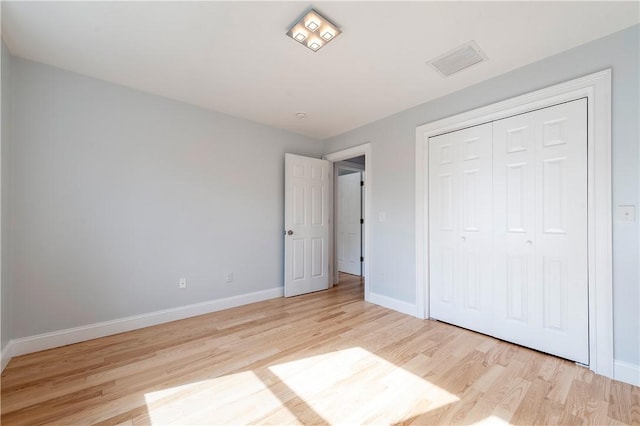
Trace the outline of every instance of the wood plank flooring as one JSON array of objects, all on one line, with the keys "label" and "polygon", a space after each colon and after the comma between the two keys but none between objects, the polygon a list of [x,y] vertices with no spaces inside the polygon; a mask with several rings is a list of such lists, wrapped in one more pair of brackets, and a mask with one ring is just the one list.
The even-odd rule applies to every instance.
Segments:
[{"label": "wood plank flooring", "polygon": [[521,424],[640,424],[640,388],[597,375],[573,363],[439,322],[418,319],[363,302],[363,285],[358,277],[344,276],[340,285],[328,291],[287,299],[277,299],[14,358],[2,374],[1,391],[2,425],[27,424],[127,424],[195,424]]}]

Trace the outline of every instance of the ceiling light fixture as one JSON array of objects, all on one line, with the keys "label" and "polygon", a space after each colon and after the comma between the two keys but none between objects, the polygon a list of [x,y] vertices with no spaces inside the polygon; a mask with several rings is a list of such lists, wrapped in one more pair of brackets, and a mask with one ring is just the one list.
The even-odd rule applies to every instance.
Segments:
[{"label": "ceiling light fixture", "polygon": [[314,31],[319,28],[319,24],[317,23],[313,20],[309,20],[309,21],[305,23],[305,25],[309,30]]},{"label": "ceiling light fixture", "polygon": [[326,32],[322,34],[322,38],[326,40],[327,41],[331,40],[334,36],[330,31],[326,31]]},{"label": "ceiling light fixture", "polygon": [[337,26],[313,9],[312,9],[300,19],[292,26],[286,34],[290,37],[313,51],[317,51],[342,32]]},{"label": "ceiling light fixture", "polygon": [[322,46],[319,41],[315,40],[313,41],[311,41],[308,45],[309,48],[315,51],[316,51]]}]

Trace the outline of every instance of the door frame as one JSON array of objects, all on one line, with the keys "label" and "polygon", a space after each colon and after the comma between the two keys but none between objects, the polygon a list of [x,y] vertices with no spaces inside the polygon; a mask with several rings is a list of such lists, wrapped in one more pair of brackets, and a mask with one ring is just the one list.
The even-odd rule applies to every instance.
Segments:
[{"label": "door frame", "polygon": [[[336,162],[347,160],[351,158],[363,155],[365,156],[365,164],[363,177],[364,185],[364,201],[363,210],[365,220],[362,239],[364,239],[363,250],[365,258],[363,267],[364,285],[364,300],[370,302],[370,291],[372,280],[370,272],[370,267],[372,258],[371,243],[371,194],[373,177],[373,173],[371,153],[371,142],[323,155],[323,159],[330,161],[334,167]],[[335,178],[333,183],[330,187],[330,246],[330,257],[329,268],[331,277],[337,277],[337,262],[335,238],[336,231],[335,220]],[[334,176],[334,172],[330,175]]]},{"label": "door frame", "polygon": [[416,183],[415,187],[416,227],[416,298],[418,317],[429,318],[429,264],[428,193],[428,141],[431,137],[565,102],[581,98],[587,98],[587,141],[588,235],[589,347],[590,369],[599,374],[614,378],[613,337],[612,223],[611,164],[611,68],[602,71],[449,117],[416,127]]}]

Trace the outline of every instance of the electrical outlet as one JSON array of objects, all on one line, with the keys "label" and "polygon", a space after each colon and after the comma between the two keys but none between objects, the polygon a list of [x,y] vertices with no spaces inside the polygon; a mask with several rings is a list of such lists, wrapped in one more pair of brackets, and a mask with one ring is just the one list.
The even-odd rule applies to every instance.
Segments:
[{"label": "electrical outlet", "polygon": [[228,272],[226,276],[226,283],[232,283],[234,279],[233,272]]},{"label": "electrical outlet", "polygon": [[187,287],[187,285],[186,278],[180,278],[179,283],[179,288],[182,289],[186,289]]},{"label": "electrical outlet", "polygon": [[635,222],[635,206],[633,205],[620,205],[622,206],[618,206],[618,218],[620,222],[624,222],[633,223]]}]

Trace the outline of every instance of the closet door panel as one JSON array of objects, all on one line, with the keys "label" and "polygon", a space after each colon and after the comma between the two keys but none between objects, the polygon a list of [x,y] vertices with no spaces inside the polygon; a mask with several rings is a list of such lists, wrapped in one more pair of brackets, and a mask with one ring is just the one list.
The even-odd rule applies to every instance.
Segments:
[{"label": "closet door panel", "polygon": [[535,260],[533,242],[535,234],[534,227],[534,216],[535,206],[534,199],[535,185],[534,162],[535,155],[533,114],[529,113],[494,122],[494,137],[493,141],[494,159],[494,232],[493,239],[495,296],[495,319],[494,330],[495,336],[520,344],[527,344],[532,327],[539,319],[533,305],[535,297]]},{"label": "closet door panel", "polygon": [[450,134],[429,139],[429,193],[430,201],[429,212],[430,246],[429,254],[430,272],[430,295],[431,315],[445,321],[451,321],[460,315],[456,290],[460,275],[457,266],[459,262],[459,256],[457,244],[458,224],[458,212],[455,207],[457,203],[457,193],[459,184],[457,174],[457,162],[454,157],[454,139]]},{"label": "closet door panel", "polygon": [[461,222],[459,235],[460,267],[462,273],[460,291],[461,317],[458,321],[459,325],[485,333],[491,334],[493,303],[492,257],[491,244],[493,235],[492,228],[492,199],[493,195],[492,172],[492,124],[488,123],[484,125],[465,129],[455,133],[457,145],[461,150],[458,174],[461,182],[458,206]]},{"label": "closet door panel", "polygon": [[490,123],[436,137],[429,140],[430,200],[429,216],[430,242],[430,311],[432,317],[488,334],[491,321],[491,252],[490,247],[492,235],[491,203],[492,191],[492,153],[491,142],[492,132]]},{"label": "closet door panel", "polygon": [[536,252],[536,281],[540,284],[537,299],[541,317],[538,334],[541,350],[583,363],[588,365],[588,304],[587,201],[587,109],[586,98],[540,110],[534,112],[536,151],[536,234],[534,240]]},{"label": "closet door panel", "polygon": [[496,315],[494,325],[494,335],[506,340],[583,363],[588,364],[588,312],[586,195],[587,191],[587,162],[586,101],[579,100],[494,122],[494,256],[496,292]]}]

